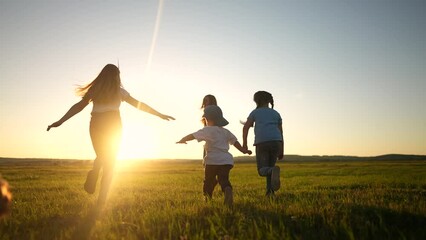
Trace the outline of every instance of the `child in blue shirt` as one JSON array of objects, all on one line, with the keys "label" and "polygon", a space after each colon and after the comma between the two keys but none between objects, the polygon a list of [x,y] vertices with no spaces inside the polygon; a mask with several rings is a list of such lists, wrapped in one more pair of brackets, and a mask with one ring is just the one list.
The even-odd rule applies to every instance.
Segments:
[{"label": "child in blue shirt", "polygon": [[[243,128],[243,148],[248,150],[247,143],[247,137],[250,128],[254,126],[254,132],[255,136],[254,145],[256,148],[256,158],[258,174],[261,176],[266,177],[266,196],[273,196],[275,191],[277,191],[280,187],[280,168],[274,164],[276,164],[277,159],[283,159],[283,154],[284,146],[282,124],[282,119],[279,113],[273,109],[274,105],[274,101],[272,96],[269,92],[263,91],[259,91],[254,94],[254,101],[258,107],[249,114]],[[271,103],[271,109],[269,106]]]}]

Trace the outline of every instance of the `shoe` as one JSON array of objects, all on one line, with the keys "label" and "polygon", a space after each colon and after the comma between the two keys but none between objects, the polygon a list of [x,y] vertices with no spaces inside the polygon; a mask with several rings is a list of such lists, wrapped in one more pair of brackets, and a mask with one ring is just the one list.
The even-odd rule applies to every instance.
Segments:
[{"label": "shoe", "polygon": [[271,198],[275,197],[275,194],[273,190],[268,190],[265,195],[266,197]]},{"label": "shoe", "polygon": [[280,187],[280,168],[278,166],[274,166],[272,169],[271,180],[271,187],[273,191],[277,191]]},{"label": "shoe", "polygon": [[226,187],[224,190],[224,204],[228,206],[228,207],[232,207],[233,203],[233,192],[231,187]]},{"label": "shoe", "polygon": [[212,196],[207,195],[209,194],[204,194],[204,201],[207,203],[212,201]]},{"label": "shoe", "polygon": [[85,191],[90,194],[92,194],[94,193],[96,189],[96,185],[98,177],[98,172],[94,171],[95,170],[90,170],[87,175],[86,180],[84,186]]}]

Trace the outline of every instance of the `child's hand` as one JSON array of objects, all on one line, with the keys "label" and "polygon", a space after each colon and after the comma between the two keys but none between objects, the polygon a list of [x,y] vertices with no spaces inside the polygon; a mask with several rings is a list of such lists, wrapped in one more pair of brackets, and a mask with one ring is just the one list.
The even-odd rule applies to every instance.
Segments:
[{"label": "child's hand", "polygon": [[251,155],[252,153],[252,151],[247,149],[243,149],[243,153],[246,154]]},{"label": "child's hand", "polygon": [[181,139],[180,141],[176,142],[176,144],[187,144],[187,142],[185,140]]}]

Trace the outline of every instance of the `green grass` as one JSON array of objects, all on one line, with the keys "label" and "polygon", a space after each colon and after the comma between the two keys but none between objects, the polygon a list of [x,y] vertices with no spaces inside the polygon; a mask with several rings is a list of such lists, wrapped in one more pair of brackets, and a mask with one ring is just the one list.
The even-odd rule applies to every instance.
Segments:
[{"label": "green grass", "polygon": [[231,210],[223,206],[223,195],[217,186],[212,202],[205,203],[202,194],[203,168],[200,161],[169,161],[140,162],[117,168],[109,199],[103,211],[97,211],[95,207],[96,197],[85,193],[82,187],[87,172],[91,166],[89,162],[54,162],[15,164],[16,163],[0,164],[0,174],[11,183],[13,194],[12,214],[0,220],[0,239],[426,239],[426,161],[369,161],[279,162],[282,186],[273,200],[265,197],[265,179],[257,176],[255,163],[237,162],[231,172],[231,179],[234,189],[234,206]]}]

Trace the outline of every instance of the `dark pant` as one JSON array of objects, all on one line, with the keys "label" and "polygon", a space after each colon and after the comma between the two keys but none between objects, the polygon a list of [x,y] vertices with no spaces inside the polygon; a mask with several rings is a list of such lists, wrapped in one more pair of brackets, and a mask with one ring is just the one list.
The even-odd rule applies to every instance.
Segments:
[{"label": "dark pant", "polygon": [[[206,165],[205,168],[205,175],[203,189],[204,194],[209,197],[213,197],[212,196],[216,183],[218,182],[221,187],[221,188],[223,192],[226,187],[231,187],[232,189],[232,186],[229,180],[229,175],[230,171],[233,167],[233,165]],[[217,180],[216,178],[217,175]]]},{"label": "dark pant", "polygon": [[271,142],[267,142],[261,143],[256,145],[256,158],[258,174],[262,176],[266,177],[266,188],[268,192],[272,189],[271,184],[271,177],[272,169],[275,165],[278,158],[278,155],[280,150],[282,146],[282,142],[280,141],[269,141]]},{"label": "dark pant", "polygon": [[105,200],[112,180],[113,171],[118,150],[121,138],[122,126],[120,114],[118,111],[109,111],[111,112],[97,113],[92,113],[92,116],[90,124],[90,133],[92,144],[96,154],[96,158],[94,162],[93,170],[97,173],[103,168],[101,186],[98,200]]}]

